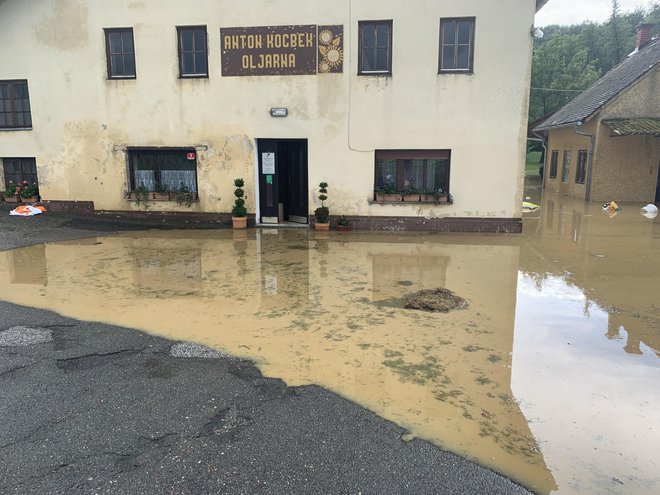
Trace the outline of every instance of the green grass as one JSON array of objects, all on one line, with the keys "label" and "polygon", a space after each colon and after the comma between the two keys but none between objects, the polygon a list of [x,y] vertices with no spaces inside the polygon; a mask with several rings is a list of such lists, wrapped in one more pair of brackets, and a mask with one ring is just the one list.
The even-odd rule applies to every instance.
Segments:
[{"label": "green grass", "polygon": [[537,151],[527,152],[526,158],[525,171],[525,175],[538,175],[540,165],[539,160],[542,153]]}]

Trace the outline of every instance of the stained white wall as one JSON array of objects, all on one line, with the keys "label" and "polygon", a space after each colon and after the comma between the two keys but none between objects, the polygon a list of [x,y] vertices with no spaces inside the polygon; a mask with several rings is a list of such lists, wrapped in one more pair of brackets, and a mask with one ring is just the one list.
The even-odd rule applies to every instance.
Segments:
[{"label": "stained white wall", "polygon": [[[233,202],[232,179],[246,177],[250,212],[255,208],[254,167],[255,138],[308,138],[309,145],[310,212],[315,208],[315,185],[322,180],[329,182],[332,213],[399,216],[520,217],[532,38],[529,33],[534,17],[534,0],[479,1],[388,0],[321,2],[290,0],[244,2],[237,0],[198,0],[193,9],[189,1],[123,0],[96,2],[81,0],[5,0],[0,5],[0,79],[28,79],[34,129],[29,131],[0,131],[0,157],[36,156],[42,198],[93,200],[97,209],[129,209],[135,207],[122,197],[128,183],[125,146],[206,146],[198,155],[199,200],[193,211],[229,211]],[[220,27],[291,25],[295,24],[343,24],[345,37],[344,73],[301,76],[221,77]],[[452,149],[450,188],[455,200],[454,205],[373,205],[374,149]],[[440,17],[476,16],[474,75],[437,74]],[[357,21],[393,19],[393,76],[357,76]],[[178,79],[176,25],[207,25],[209,48],[209,79]],[[103,27],[133,27],[136,50],[137,78],[133,80],[107,80]],[[269,117],[270,107],[287,106],[290,115],[283,120]],[[171,202],[155,208],[178,209]]]}]

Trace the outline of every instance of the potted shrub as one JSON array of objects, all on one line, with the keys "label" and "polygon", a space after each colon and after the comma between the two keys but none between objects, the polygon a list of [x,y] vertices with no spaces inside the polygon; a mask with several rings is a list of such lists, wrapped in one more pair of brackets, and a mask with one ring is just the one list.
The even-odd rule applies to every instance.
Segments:
[{"label": "potted shrub", "polygon": [[327,190],[328,184],[325,182],[321,182],[319,185],[319,194],[318,198],[321,202],[321,206],[315,209],[314,213],[316,222],[315,223],[315,230],[329,230],[329,209],[324,205],[324,201],[328,199],[327,194]]},{"label": "potted shrub", "polygon": [[422,196],[422,201],[427,202],[432,202],[436,204],[442,203],[446,203],[448,199],[448,194],[441,189],[443,188],[439,188],[436,190],[429,190],[424,192]]},{"label": "potted shrub", "polygon": [[336,227],[338,231],[343,232],[349,231],[351,230],[351,226],[349,221],[343,214],[337,221],[337,225]]},{"label": "potted shrub", "polygon": [[38,201],[38,188],[36,183],[29,184],[28,181],[24,180],[20,188],[20,194],[22,202],[29,203],[33,203]]},{"label": "potted shrub", "polygon": [[375,189],[376,201],[381,202],[401,202],[401,194],[396,192],[396,188],[394,184],[385,184]]},{"label": "potted shrub", "polygon": [[183,182],[180,182],[179,188],[174,194],[174,198],[178,205],[181,206],[185,205],[186,207],[190,207],[195,199],[195,193],[190,190]]},{"label": "potted shrub", "polygon": [[11,202],[16,203],[20,201],[20,188],[17,184],[12,181],[14,180],[9,180],[7,184],[3,195],[6,202]]},{"label": "potted shrub", "polygon": [[131,198],[135,200],[136,206],[143,206],[146,210],[151,206],[149,202],[151,195],[144,183],[140,183],[140,185],[134,189],[134,190],[131,194]]},{"label": "potted shrub", "polygon": [[154,200],[169,200],[170,198],[169,192],[166,186],[161,182],[156,182],[153,197]]},{"label": "potted shrub", "polygon": [[235,189],[234,194],[236,198],[235,203],[232,209],[232,224],[234,229],[245,229],[247,226],[247,211],[245,204],[244,196],[245,192],[243,188],[244,184],[244,180],[242,178],[238,178],[234,180]]},{"label": "potted shrub", "polygon": [[419,202],[420,200],[420,195],[419,190],[413,187],[406,187],[408,188],[404,189],[402,197],[404,202]]}]

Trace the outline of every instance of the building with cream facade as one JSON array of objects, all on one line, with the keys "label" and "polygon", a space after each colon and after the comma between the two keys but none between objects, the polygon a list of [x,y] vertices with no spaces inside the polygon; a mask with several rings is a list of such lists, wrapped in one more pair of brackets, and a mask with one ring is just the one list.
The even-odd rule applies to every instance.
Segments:
[{"label": "building with cream facade", "polygon": [[[144,206],[130,197],[137,190],[170,192],[162,201],[149,194],[149,212],[188,212],[198,214],[228,214],[234,202],[233,178],[244,177],[248,210],[258,223],[312,222],[320,182],[328,182],[330,215],[346,215],[363,228],[519,231],[532,42],[530,29],[543,0],[381,1],[314,2],[298,0],[248,3],[231,0],[168,1],[128,0],[95,3],[88,0],[4,0],[0,2],[0,116],[0,155],[5,189],[9,181],[38,183],[41,200],[52,202],[92,201],[96,212],[142,212]],[[177,204],[173,191],[190,191],[192,204]],[[376,193],[397,193],[381,202]]]}]

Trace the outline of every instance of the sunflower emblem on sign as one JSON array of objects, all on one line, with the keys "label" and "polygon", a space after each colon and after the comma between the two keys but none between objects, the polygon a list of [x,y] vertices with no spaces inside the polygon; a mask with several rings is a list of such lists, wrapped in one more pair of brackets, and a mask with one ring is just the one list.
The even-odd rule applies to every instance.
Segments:
[{"label": "sunflower emblem on sign", "polygon": [[339,25],[337,26],[319,26],[318,43],[319,54],[318,69],[318,73],[341,73],[343,70],[343,26]]}]

